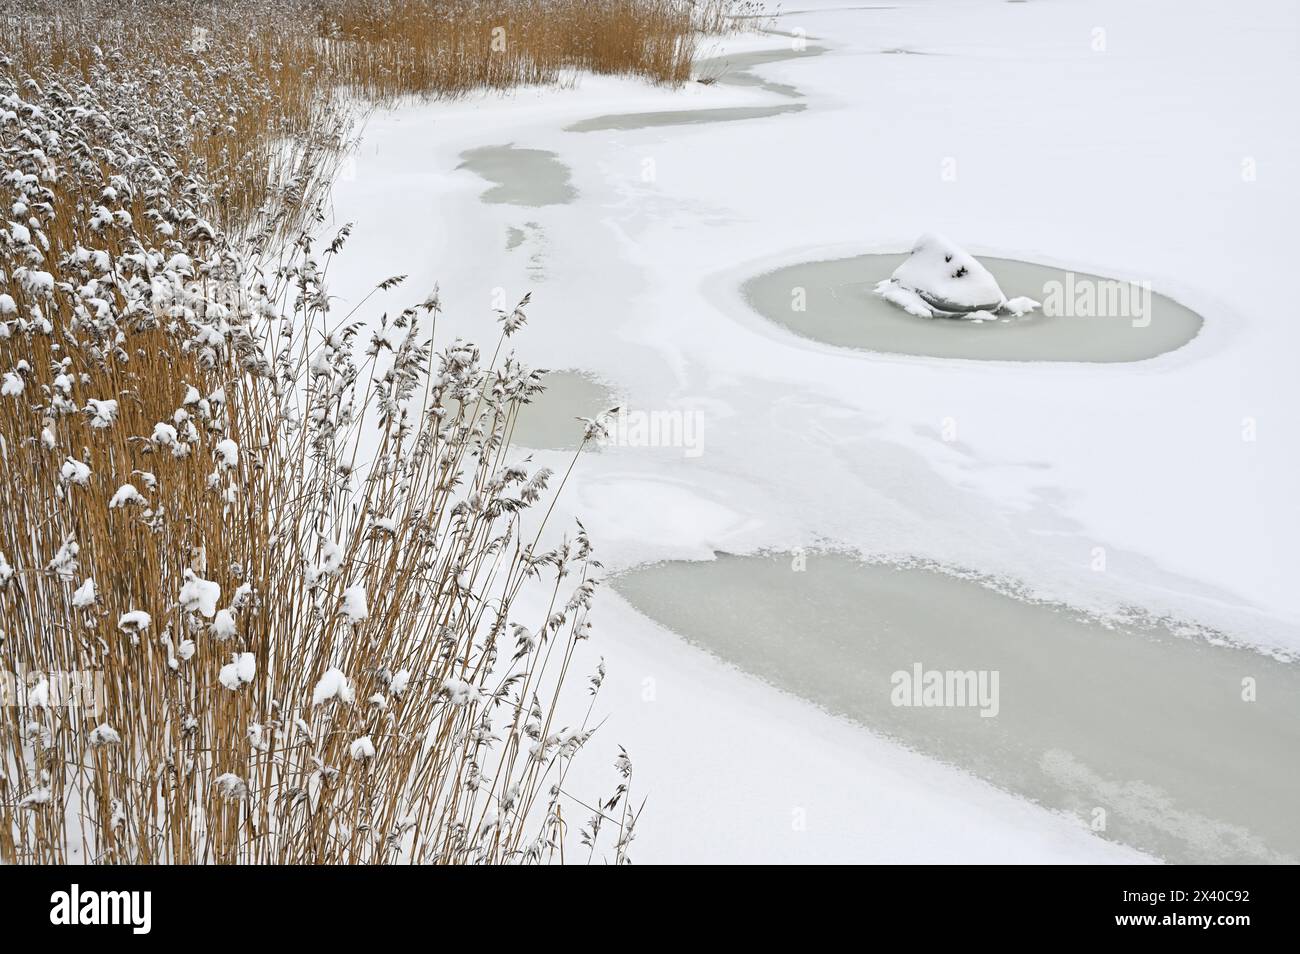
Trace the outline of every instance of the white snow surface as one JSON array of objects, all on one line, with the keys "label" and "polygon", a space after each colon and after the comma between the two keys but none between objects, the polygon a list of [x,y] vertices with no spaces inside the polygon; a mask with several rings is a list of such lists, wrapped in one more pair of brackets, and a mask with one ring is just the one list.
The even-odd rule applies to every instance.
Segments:
[{"label": "white snow surface", "polygon": [[[357,226],[330,279],[343,313],[384,276],[408,273],[408,283],[367,303],[369,317],[418,301],[438,283],[447,312],[442,333],[495,342],[491,297],[533,291],[528,330],[514,339],[525,360],[540,367],[583,369],[614,384],[633,409],[698,411],[706,417],[702,455],[612,447],[583,457],[553,518],[557,531],[579,515],[611,570],[649,561],[833,544],[883,558],[915,556],[1021,582],[1036,595],[1103,612],[1129,605],[1205,623],[1269,651],[1300,651],[1300,499],[1297,495],[1300,326],[1277,304],[1272,276],[1289,274],[1300,193],[1300,137],[1290,115],[1300,11],[1286,0],[1255,0],[1228,17],[1220,4],[1113,0],[1012,4],[1000,0],[904,1],[873,9],[845,0],[781,16],[780,30],[803,30],[829,52],[754,68],[762,78],[799,87],[806,110],[739,122],[573,133],[563,127],[600,114],[789,103],[770,91],[717,84],[664,91],[630,79],[583,77],[574,89],[530,89],[376,112],[335,195],[335,220]],[[637,861],[1141,861],[1142,855],[1092,836],[1078,820],[1051,813],[759,683],[644,619],[607,588],[598,599],[587,663],[604,654],[610,670],[597,707],[611,715],[569,780],[588,799],[613,786],[604,753],[628,746],[639,794],[650,797],[632,854]],[[788,263],[871,252],[899,252],[930,227],[963,239],[974,253],[1026,259],[1154,285],[1198,311],[1207,325],[1185,348],[1139,364],[1091,365],[979,362],[865,354],[801,339],[755,316],[737,291],[743,279]],[[525,208],[479,201],[489,183],[459,166],[462,150],[505,143],[557,153],[579,194],[571,204]],[[782,36],[725,38],[710,52],[789,48]],[[562,469],[567,455],[537,451],[533,462]],[[1106,572],[1091,570],[1095,548],[1105,548]],[[522,246],[506,250],[507,228],[523,232]],[[945,419],[956,422],[957,441],[940,438]]]}]

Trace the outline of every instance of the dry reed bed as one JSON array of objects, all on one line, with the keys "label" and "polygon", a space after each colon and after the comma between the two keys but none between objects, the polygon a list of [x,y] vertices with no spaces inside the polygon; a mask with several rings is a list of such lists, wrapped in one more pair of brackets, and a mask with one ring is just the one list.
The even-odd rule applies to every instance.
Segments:
[{"label": "dry reed bed", "polygon": [[[565,690],[598,581],[582,528],[549,550],[538,544],[549,510],[551,474],[510,458],[509,437],[518,409],[540,391],[539,376],[510,357],[508,340],[524,323],[524,307],[500,315],[503,335],[488,358],[462,340],[436,348],[437,299],[380,322],[330,315],[324,279],[347,234],[317,249],[318,206],[348,126],[338,92],[454,94],[476,86],[549,81],[571,66],[676,81],[690,69],[691,14],[670,2],[411,3],[407,0],[145,5],[146,14],[123,24],[109,5],[88,0],[58,9],[28,1],[0,48],[0,420],[0,670],[14,675],[0,719],[0,858],[11,861],[384,863],[562,860],[567,833],[580,826],[587,856],[625,861],[635,822],[626,754],[611,798],[579,801],[564,787],[568,766],[586,741],[601,670],[589,677],[590,700]],[[60,699],[59,673],[97,673],[94,696]],[[529,589],[535,617],[524,619],[515,602]],[[492,49],[493,28],[503,27],[504,49]]]},{"label": "dry reed bed", "polygon": [[[440,0],[280,0],[224,2],[141,0],[128,10],[110,0],[18,0],[8,9],[0,50],[20,75],[88,79],[98,70],[132,83],[165,123],[184,131],[189,147],[177,160],[221,187],[220,210],[230,228],[249,220],[284,178],[266,175],[277,167],[286,141],[338,137],[340,97],[349,93],[380,104],[405,95],[455,96],[476,89],[554,82],[571,69],[642,76],[659,83],[677,84],[689,79],[699,24],[716,25],[732,4],[716,0]],[[149,82],[156,75],[166,75],[166,84]]]},{"label": "dry reed bed", "polygon": [[[323,277],[338,242],[318,257],[304,236],[281,267],[261,275],[183,200],[195,183],[136,160],[138,145],[98,122],[84,90],[75,105],[37,104],[0,85],[0,103],[20,117],[18,168],[5,179],[6,204],[25,204],[29,226],[8,226],[0,240],[0,266],[5,276],[0,482],[6,517],[0,534],[4,669],[24,676],[0,726],[0,856],[18,861],[367,863],[543,860],[561,845],[563,772],[588,734],[580,711],[571,728],[555,723],[558,699],[595,588],[585,536],[540,553],[523,513],[543,499],[549,476],[507,461],[508,433],[519,405],[538,391],[537,377],[508,358],[488,363],[462,341],[434,351],[435,301],[402,315],[362,343],[358,323],[333,327]],[[56,673],[99,673],[101,694],[64,705]],[[515,620],[512,601],[525,584],[548,588],[548,607],[540,619]],[[83,208],[69,217],[41,214],[88,193],[99,174],[115,208]],[[79,166],[34,144],[59,140],[97,152],[99,162]],[[50,162],[67,195],[54,194],[31,169]],[[630,819],[616,818],[622,857]],[[523,321],[520,313],[503,316],[511,332]]]}]

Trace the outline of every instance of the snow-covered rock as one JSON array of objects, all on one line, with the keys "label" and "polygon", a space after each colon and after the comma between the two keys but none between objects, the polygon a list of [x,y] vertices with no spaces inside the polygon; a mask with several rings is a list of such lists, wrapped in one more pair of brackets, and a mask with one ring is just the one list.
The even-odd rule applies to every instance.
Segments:
[{"label": "snow-covered rock", "polygon": [[1018,317],[1033,310],[1040,303],[1025,297],[1008,299],[993,276],[978,260],[951,241],[937,234],[926,234],[917,240],[909,256],[894,272],[890,278],[877,284],[876,293],[889,302],[918,317],[964,317],[980,320],[1004,314]]}]

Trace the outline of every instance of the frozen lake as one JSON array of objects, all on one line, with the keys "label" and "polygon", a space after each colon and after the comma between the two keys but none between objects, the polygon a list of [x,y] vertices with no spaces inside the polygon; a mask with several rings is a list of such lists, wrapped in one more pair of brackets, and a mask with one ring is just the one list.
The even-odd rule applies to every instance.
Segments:
[{"label": "frozen lake", "polygon": [[[1300,856],[1300,829],[1294,817],[1300,796],[1300,667],[1154,623],[1113,626],[1057,605],[1025,602],[987,585],[928,568],[865,563],[849,556],[816,552],[742,557],[721,554],[713,561],[661,563],[627,571],[613,585],[636,609],[716,655],[772,684],[1047,807],[1077,814],[1101,834],[1175,863],[1295,862]],[[923,670],[998,673],[990,705],[895,705],[893,673],[913,674],[918,664]],[[1254,679],[1255,700],[1243,700],[1243,679]]]},{"label": "frozen lake", "polygon": [[[520,420],[510,453],[563,472],[586,417],[613,405],[699,425],[700,451],[622,443],[580,456],[553,514],[556,538],[580,519],[607,567],[627,571],[597,603],[599,618],[582,663],[606,662],[600,746],[626,745],[649,800],[637,861],[1135,861],[1145,857],[1258,859],[1300,854],[1296,805],[1295,669],[1259,654],[1178,636],[1160,624],[1109,629],[1090,617],[1139,608],[1153,619],[1188,619],[1262,649],[1300,652],[1300,497],[1295,493],[1298,323],[1278,304],[1277,276],[1289,274],[1300,196],[1295,123],[1285,123],[1300,21],[1294,3],[1258,0],[1248,20],[1170,0],[1014,3],[997,0],[898,0],[884,7],[829,0],[779,16],[781,35],[740,34],[706,42],[696,81],[672,90],[613,75],[375,112],[333,211],[357,229],[331,271],[332,293],[355,305],[386,275],[409,274],[408,284],[367,299],[367,313],[395,313],[437,285],[445,308],[441,339],[496,340],[498,304],[532,292],[528,328],[511,340],[528,366],[559,369]],[[1056,314],[981,325],[911,318],[871,294],[900,258],[886,254],[931,230],[968,244],[1010,294],[1037,297],[1075,265],[1074,280],[1150,279],[1151,322]],[[1000,671],[1000,715],[890,705],[889,676],[914,664]],[[709,556],[787,552],[799,545],[966,568],[1022,584],[1033,605],[936,573],[810,555],[807,573],[789,573],[789,558]],[[574,789],[601,791],[608,762],[574,765]],[[1245,677],[1258,680],[1258,702],[1239,702]]]}]

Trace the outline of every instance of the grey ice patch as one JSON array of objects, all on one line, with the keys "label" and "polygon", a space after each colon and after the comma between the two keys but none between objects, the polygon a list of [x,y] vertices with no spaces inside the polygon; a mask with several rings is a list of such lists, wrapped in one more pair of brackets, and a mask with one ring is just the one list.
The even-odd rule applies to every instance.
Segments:
[{"label": "grey ice patch", "polygon": [[636,113],[603,115],[580,121],[565,127],[565,132],[587,132],[607,130],[630,130],[648,128],[726,122],[764,118],[805,110],[807,105],[801,103],[774,106],[726,107],[706,109],[657,111]]},{"label": "grey ice patch", "polygon": [[[611,584],[634,608],[683,638],[777,687],[1050,809],[1087,814],[1102,806],[1109,820],[1100,835],[1178,863],[1238,863],[1300,857],[1300,827],[1293,807],[1300,802],[1300,774],[1294,769],[1300,714],[1300,666],[1223,643],[1223,634],[1186,634],[1186,626],[1154,620],[1100,619],[1062,605],[1018,598],[1015,585],[920,565],[865,563],[848,554],[813,550],[662,563],[619,573]],[[904,671],[915,684],[915,662],[923,660],[921,706],[895,706],[891,676]],[[987,671],[985,698],[992,712],[994,671],[998,672],[997,718],[982,717],[977,703],[980,671]],[[1269,688],[1250,703],[1240,697],[1243,672]],[[941,674],[931,680],[934,705],[925,705],[925,672]]]},{"label": "grey ice patch", "polygon": [[570,183],[570,170],[558,158],[557,153],[536,149],[518,148],[512,143],[470,149],[461,154],[461,164],[456,168],[470,171],[495,184],[480,196],[483,202],[532,207],[571,203],[579,193]]},{"label": "grey ice patch", "polygon": [[582,445],[585,427],[579,418],[592,418],[613,408],[616,400],[611,389],[595,378],[579,371],[549,371],[543,380],[546,390],[520,409],[511,440],[516,445],[541,450],[575,450]]},{"label": "grey ice patch", "polygon": [[[800,336],[835,346],[881,353],[980,360],[1114,363],[1146,360],[1183,347],[1199,335],[1204,319],[1187,307],[1153,289],[1140,321],[1131,319],[1110,320],[1034,313],[1021,316],[990,314],[987,320],[975,321],[969,315],[949,320],[930,320],[914,317],[872,290],[905,260],[905,254],[871,254],[844,258],[797,263],[749,278],[740,287],[746,302],[760,316]],[[1040,297],[1055,282],[1066,283],[1067,270],[1018,260],[986,257],[982,262],[993,273],[1012,304],[1018,296]],[[1108,282],[1107,278],[1075,272],[1075,281]],[[799,291],[798,308],[792,308],[792,290]]]}]

